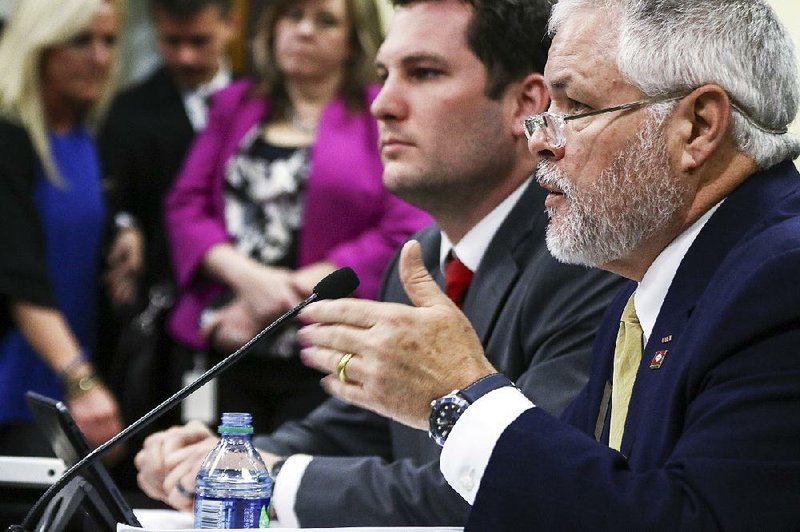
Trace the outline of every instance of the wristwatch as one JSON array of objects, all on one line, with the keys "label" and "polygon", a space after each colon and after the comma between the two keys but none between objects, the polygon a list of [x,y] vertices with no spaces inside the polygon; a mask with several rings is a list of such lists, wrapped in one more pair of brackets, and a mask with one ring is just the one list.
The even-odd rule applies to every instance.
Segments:
[{"label": "wristwatch", "polygon": [[461,390],[454,390],[450,393],[431,402],[431,412],[429,420],[429,435],[439,446],[443,446],[453,427],[469,405],[473,403],[483,396],[492,391],[507,386],[514,386],[513,382],[501,373],[494,373],[481,378]]}]

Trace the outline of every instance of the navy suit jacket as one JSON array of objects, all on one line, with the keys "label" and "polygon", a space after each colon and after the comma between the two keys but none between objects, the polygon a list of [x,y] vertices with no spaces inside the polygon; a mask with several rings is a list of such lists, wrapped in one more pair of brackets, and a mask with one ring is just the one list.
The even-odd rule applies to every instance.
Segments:
[{"label": "navy suit jacket", "polygon": [[[507,428],[495,447],[470,516],[467,530],[800,530],[800,283],[800,175],[789,160],[750,177],[722,203],[706,224],[680,264],[645,349],[635,383],[620,452],[607,448],[607,416],[600,416],[611,376],[615,338],[622,309],[636,283],[630,283],[611,305],[596,340],[592,373],[588,384],[560,421],[535,408],[526,412]],[[664,354],[661,367],[650,369],[657,352]]]}]

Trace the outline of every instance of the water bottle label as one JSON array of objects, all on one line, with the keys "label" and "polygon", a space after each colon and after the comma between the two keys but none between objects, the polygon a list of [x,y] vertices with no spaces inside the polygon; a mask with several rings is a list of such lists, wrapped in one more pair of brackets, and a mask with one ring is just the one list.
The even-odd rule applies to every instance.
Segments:
[{"label": "water bottle label", "polygon": [[197,496],[195,500],[195,528],[205,529],[214,528],[228,529],[247,528],[269,528],[269,498],[254,499],[208,498]]}]

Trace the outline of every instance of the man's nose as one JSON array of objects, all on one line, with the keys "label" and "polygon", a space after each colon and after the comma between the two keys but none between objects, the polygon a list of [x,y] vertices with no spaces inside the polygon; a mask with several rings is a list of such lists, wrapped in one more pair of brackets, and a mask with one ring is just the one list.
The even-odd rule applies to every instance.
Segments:
[{"label": "man's nose", "polygon": [[396,79],[389,75],[384,82],[380,91],[373,102],[370,108],[373,115],[377,120],[397,119],[402,117],[405,113],[406,106],[402,97],[402,92]]},{"label": "man's nose", "polygon": [[564,146],[556,146],[548,140],[546,132],[541,128],[537,128],[533,133],[528,140],[528,148],[531,154],[543,159],[555,161],[562,159],[564,156],[565,150]]}]

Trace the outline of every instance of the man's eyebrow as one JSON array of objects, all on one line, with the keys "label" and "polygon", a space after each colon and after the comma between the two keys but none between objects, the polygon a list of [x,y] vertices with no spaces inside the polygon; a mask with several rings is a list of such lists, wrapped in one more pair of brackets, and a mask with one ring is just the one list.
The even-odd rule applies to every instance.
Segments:
[{"label": "man's eyebrow", "polygon": [[[438,65],[444,65],[448,62],[439,55],[427,53],[417,53],[404,56],[401,58],[400,62],[402,66],[407,68],[422,63],[430,63]],[[375,67],[381,69],[386,69],[384,62],[377,60],[375,63]]]}]

